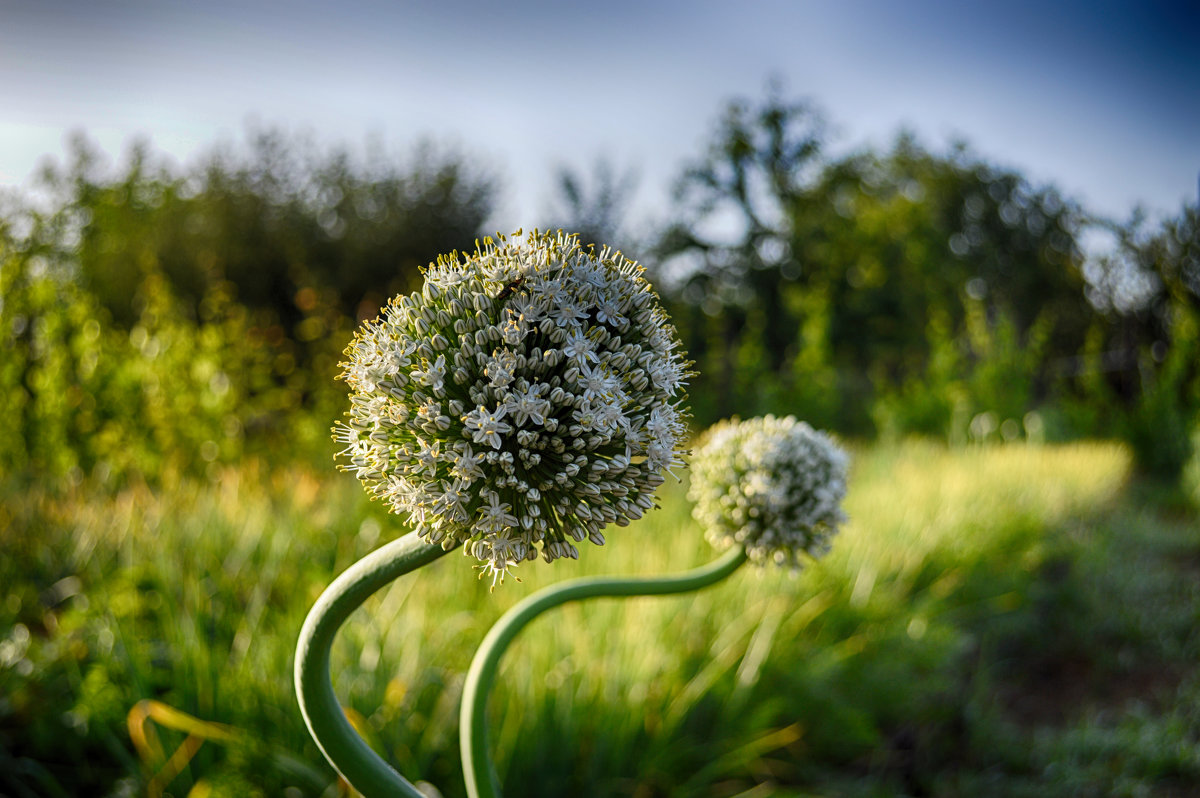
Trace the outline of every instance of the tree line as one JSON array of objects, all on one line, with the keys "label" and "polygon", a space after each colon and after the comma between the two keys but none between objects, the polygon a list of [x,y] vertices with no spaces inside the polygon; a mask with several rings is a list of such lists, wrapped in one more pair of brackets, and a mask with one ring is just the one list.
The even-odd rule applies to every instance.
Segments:
[{"label": "tree line", "polygon": [[[1200,231],[1195,204],[1162,221],[1101,219],[1054,189],[987,161],[962,143],[938,153],[904,132],[887,148],[833,156],[822,118],[811,106],[772,94],[728,104],[705,151],[681,172],[669,220],[634,239],[621,226],[631,180],[601,163],[590,180],[563,170],[558,211],[545,221],[632,253],[648,266],[697,367],[690,394],[697,428],[732,414],[791,413],[854,438],[928,434],[955,442],[1004,438],[1123,437],[1145,470],[1175,479],[1190,459],[1200,400]],[[115,175],[81,136],[65,165],[45,168],[33,192],[7,196],[0,210],[0,413],[17,423],[0,442],[0,466],[11,473],[116,476],[214,468],[255,453],[327,454],[326,431],[346,400],[332,376],[351,329],[390,296],[420,284],[420,268],[443,252],[472,248],[494,208],[498,188],[490,171],[462,155],[423,145],[405,160],[371,151],[361,158],[260,129],[240,148],[221,148],[190,169],[173,168],[142,144]],[[1100,233],[1110,243],[1099,253],[1083,250]]]}]

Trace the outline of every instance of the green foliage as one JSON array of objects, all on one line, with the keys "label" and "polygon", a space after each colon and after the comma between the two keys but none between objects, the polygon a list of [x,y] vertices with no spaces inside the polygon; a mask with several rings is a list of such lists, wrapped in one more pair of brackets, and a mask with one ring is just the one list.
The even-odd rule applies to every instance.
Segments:
[{"label": "green foliage", "polygon": [[[336,354],[326,342],[323,354],[312,356],[308,373],[300,372],[281,335],[272,346],[272,327],[229,298],[228,287],[212,286],[200,301],[200,319],[189,319],[161,273],[146,272],[134,292],[139,313],[128,331],[112,323],[106,308],[40,257],[12,251],[0,261],[4,300],[0,308],[0,349],[5,353],[0,370],[0,410],[16,422],[0,443],[0,467],[12,473],[36,474],[50,483],[65,479],[75,482],[93,471],[103,479],[139,476],[155,479],[169,472],[203,473],[215,464],[237,462],[246,454],[288,442],[288,449],[299,454],[323,444],[325,424],[315,419],[332,416],[339,401],[331,384]],[[302,404],[320,415],[301,414]]]},{"label": "green foliage", "polygon": [[[676,218],[649,255],[665,299],[697,371],[691,392],[697,429],[728,415],[793,414],[851,437],[897,439],[916,433],[958,443],[989,438],[1119,436],[1131,443],[1142,471],[1176,480],[1194,455],[1189,443],[1200,401],[1198,225],[1194,208],[1149,230],[1140,218],[1114,226],[1114,251],[1085,263],[1077,239],[1090,221],[1077,206],[957,146],[937,154],[903,133],[887,151],[827,157],[825,127],[813,108],[770,95],[762,103],[736,102],[727,109],[705,157],[688,169],[680,183]],[[176,468],[197,472],[265,447],[305,458],[326,456],[325,429],[344,403],[330,380],[350,329],[391,293],[409,289],[435,254],[470,243],[491,206],[491,179],[458,157],[425,149],[404,166],[374,152],[361,160],[268,131],[252,134],[248,148],[217,150],[193,169],[168,168],[142,145],[115,174],[81,136],[66,166],[46,169],[37,201],[16,197],[0,213],[2,304],[0,408],[19,421],[18,433],[0,444],[0,466],[75,478],[96,468],[120,475]],[[597,237],[618,235],[633,179],[599,162],[589,191],[578,174],[563,171],[561,212]]]},{"label": "green foliage", "polygon": [[[697,418],[707,422],[727,413],[798,412],[849,434],[953,434],[957,418],[989,411],[1019,420],[1042,400],[1056,377],[1053,360],[1078,352],[1094,312],[1086,300],[1077,237],[1084,221],[1081,212],[1051,189],[1033,187],[1018,174],[986,164],[961,146],[944,155],[932,153],[903,133],[888,153],[860,152],[834,161],[824,158],[824,128],[812,110],[771,96],[756,109],[741,101],[730,105],[705,160],[685,173],[680,188],[680,219],[663,236],[659,251],[687,273],[675,294],[683,309],[679,326],[699,365],[696,395],[713,395],[712,407],[697,407]],[[813,373],[831,396],[821,404],[804,380]],[[793,369],[799,359],[807,361],[804,375]]]},{"label": "green foliage", "polygon": [[0,440],[0,469],[75,481],[97,469],[100,476],[158,479],[166,472],[200,473],[266,449],[312,461],[329,456],[328,427],[345,402],[333,380],[341,351],[358,316],[373,314],[387,296],[419,280],[417,269],[451,248],[470,243],[490,207],[491,185],[458,159],[425,151],[405,170],[376,155],[360,167],[343,152],[321,153],[268,132],[256,136],[248,153],[217,152],[199,169],[182,175],[155,165],[146,147],[134,148],[124,175],[107,177],[85,139],[77,139],[68,168],[47,168],[39,188],[43,202],[10,203],[0,228],[0,411],[15,421],[13,433]]},{"label": "green foliage", "polygon": [[1186,394],[1186,370],[1191,365],[1182,361],[1194,352],[1200,352],[1200,347],[1177,345],[1171,351],[1170,360],[1144,389],[1125,419],[1120,431],[1132,448],[1140,468],[1150,475],[1169,481],[1178,481],[1184,470],[1195,454],[1192,437],[1193,426],[1197,423],[1196,403]]},{"label": "green foliage", "polygon": [[373,315],[383,301],[420,281],[418,270],[445,252],[470,245],[491,209],[492,180],[457,156],[421,146],[409,165],[397,164],[376,149],[360,163],[344,150],[322,151],[301,139],[289,139],[275,130],[252,131],[247,147],[216,149],[195,168],[182,172],[157,164],[147,145],[134,146],[122,175],[107,176],[99,156],[83,136],[76,137],[68,166],[46,168],[37,191],[54,198],[49,212],[29,212],[30,240],[72,262],[84,284],[122,327],[132,326],[139,312],[135,293],[145,271],[162,273],[191,316],[196,316],[207,291],[214,286],[228,287],[232,299],[254,310],[270,310],[292,338],[301,344],[324,336],[310,312],[318,305],[349,317]]},{"label": "green foliage", "polygon": [[1178,217],[1165,220],[1160,229],[1147,233],[1138,217],[1122,228],[1114,228],[1118,238],[1116,251],[1091,266],[1092,297],[1104,313],[1104,324],[1094,331],[1087,396],[1095,413],[1105,416],[1118,433],[1131,444],[1140,470],[1170,481],[1178,481],[1193,455],[1192,434],[1200,422],[1200,209],[1184,208]]},{"label": "green foliage", "polygon": [[[491,710],[497,765],[509,788],[530,795],[710,794],[751,790],[848,794],[1015,794],[1102,794],[1111,783],[1159,789],[1194,777],[1200,731],[1188,702],[1158,713],[1147,702],[1187,696],[1196,654],[1194,581],[1179,567],[1197,552],[1194,515],[1164,520],[1147,494],[1119,497],[1129,459],[1114,446],[976,448],[957,452],[912,445],[859,452],[847,506],[852,519],[828,557],[798,578],[751,569],[693,598],[592,603],[564,608],[536,622],[506,656]],[[233,725],[255,743],[207,743],[169,789],[181,795],[199,781],[232,794],[322,794],[333,782],[294,709],[289,660],[302,617],[331,575],[364,553],[394,524],[346,475],[224,467],[217,482],[184,480],[161,492],[135,486],[111,496],[85,487],[62,496],[6,484],[0,507],[6,549],[0,579],[12,587],[0,608],[0,753],[0,791],[21,795],[10,781],[50,794],[137,793],[148,777],[129,742],[124,716],[139,699],[155,698],[200,718]],[[435,782],[448,797],[460,794],[456,724],[461,675],[486,627],[518,599],[563,575],[534,567],[494,594],[455,556],[385,590],[344,631],[333,662],[339,696],[363,718],[369,737],[402,772]],[[568,567],[572,574],[669,572],[711,559],[678,486],[664,496],[664,508],[611,538],[607,548]]]}]

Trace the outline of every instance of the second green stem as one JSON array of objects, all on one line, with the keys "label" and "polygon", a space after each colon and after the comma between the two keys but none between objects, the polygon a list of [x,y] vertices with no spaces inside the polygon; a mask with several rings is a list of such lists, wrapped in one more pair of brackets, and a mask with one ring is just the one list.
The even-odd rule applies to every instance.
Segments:
[{"label": "second green stem", "polygon": [[470,798],[499,798],[500,789],[494,774],[488,750],[486,715],[487,699],[497,674],[500,659],[510,643],[525,626],[541,613],[565,603],[590,598],[662,595],[694,591],[712,585],[733,573],[747,559],[744,549],[736,545],[717,560],[705,566],[678,575],[632,578],[598,577],[572,580],[548,587],[528,597],[509,610],[490,630],[477,651],[466,677],[460,717],[460,739],[465,781]]}]

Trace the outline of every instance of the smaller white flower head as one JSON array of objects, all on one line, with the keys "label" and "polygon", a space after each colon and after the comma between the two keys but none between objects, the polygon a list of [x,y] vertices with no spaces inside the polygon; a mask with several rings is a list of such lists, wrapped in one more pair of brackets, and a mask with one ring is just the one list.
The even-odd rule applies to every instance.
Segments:
[{"label": "smaller white flower head", "polygon": [[[736,419],[719,422],[704,433],[692,459],[689,498],[694,502],[693,515],[705,529],[708,540],[720,549],[740,544],[755,563],[773,562],[799,569],[802,555],[818,558],[829,549],[829,541],[845,518],[840,505],[845,496],[848,456],[829,436],[790,416],[781,419],[770,415],[743,421]],[[662,422],[651,416],[651,433]]]}]

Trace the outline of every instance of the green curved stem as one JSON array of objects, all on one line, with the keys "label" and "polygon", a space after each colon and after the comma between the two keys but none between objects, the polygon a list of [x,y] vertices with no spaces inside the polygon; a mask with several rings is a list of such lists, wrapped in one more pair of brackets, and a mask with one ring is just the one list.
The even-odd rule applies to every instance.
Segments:
[{"label": "green curved stem", "polygon": [[413,532],[383,546],[359,560],[339,576],[316,601],[301,630],[296,653],[294,676],[298,703],[309,731],[326,758],[351,785],[368,798],[400,795],[409,798],[423,798],[419,791],[372,750],[349,723],[333,689],[330,672],[330,653],[335,634],[351,613],[376,591],[400,576],[432,562],[447,553],[440,545],[425,543]]},{"label": "green curved stem", "polygon": [[486,710],[488,695],[497,675],[500,658],[516,635],[539,614],[564,603],[590,598],[662,595],[693,591],[712,585],[730,575],[747,560],[744,549],[736,545],[719,559],[705,566],[678,575],[634,578],[595,577],[571,580],[548,587],[531,595],[513,607],[491,628],[476,653],[466,677],[460,717],[460,741],[466,787],[471,798],[498,798],[501,792],[488,752]]}]

